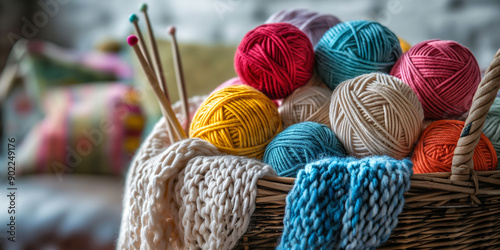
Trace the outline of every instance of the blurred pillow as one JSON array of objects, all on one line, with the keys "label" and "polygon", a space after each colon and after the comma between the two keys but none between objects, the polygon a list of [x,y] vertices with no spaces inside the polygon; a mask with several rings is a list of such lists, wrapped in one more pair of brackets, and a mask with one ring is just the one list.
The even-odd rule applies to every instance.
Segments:
[{"label": "blurred pillow", "polygon": [[20,60],[21,66],[28,74],[28,86],[31,93],[35,98],[39,98],[45,91],[55,87],[68,86],[93,82],[109,82],[113,81],[131,79],[133,72],[131,66],[123,61],[118,55],[94,52],[90,53],[82,53],[72,50],[64,49],[48,42],[37,40],[30,40],[20,46],[26,51],[25,59]]},{"label": "blurred pillow", "polygon": [[111,84],[88,84],[71,87],[58,88],[47,92],[42,98],[45,115],[44,119],[33,127],[19,147],[17,174],[47,173],[55,173],[59,175],[68,173],[103,174],[121,175],[127,167],[132,156],[139,145],[145,119],[138,102],[138,93],[130,87],[117,83]]}]

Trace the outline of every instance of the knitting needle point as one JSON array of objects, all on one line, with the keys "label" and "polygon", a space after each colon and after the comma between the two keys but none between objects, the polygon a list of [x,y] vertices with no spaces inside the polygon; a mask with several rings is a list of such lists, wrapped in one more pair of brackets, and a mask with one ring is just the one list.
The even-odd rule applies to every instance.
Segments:
[{"label": "knitting needle point", "polygon": [[140,7],[140,11],[143,12],[145,18],[146,24],[147,29],[150,42],[150,46],[152,47],[153,53],[153,65],[156,72],[157,78],[168,100],[169,99],[170,100],[169,92],[168,91],[167,84],[165,79],[162,65],[158,51],[158,47],[155,39],[153,30],[150,21],[147,10],[148,10],[148,7],[146,3],[143,3]]},{"label": "knitting needle point", "polygon": [[142,33],[138,24],[139,19],[137,15],[135,14],[131,14],[129,18],[129,20],[133,25],[136,33],[139,40],[139,44],[142,51],[142,52],[145,56],[146,61],[151,69],[152,69],[151,59],[150,54],[146,45],[144,42],[144,37],[143,39]]}]

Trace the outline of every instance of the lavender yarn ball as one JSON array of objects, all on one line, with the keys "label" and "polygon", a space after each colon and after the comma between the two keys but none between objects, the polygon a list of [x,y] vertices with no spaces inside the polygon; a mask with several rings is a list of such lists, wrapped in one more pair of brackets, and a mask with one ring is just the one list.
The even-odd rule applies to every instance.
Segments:
[{"label": "lavender yarn ball", "polygon": [[305,33],[310,40],[313,46],[314,47],[324,34],[328,30],[332,27],[341,22],[338,18],[332,15],[328,14],[322,14],[315,11],[304,9],[291,9],[287,10],[283,10],[279,11],[272,15],[267,19],[265,23],[277,23],[284,22],[289,23],[295,26]]}]

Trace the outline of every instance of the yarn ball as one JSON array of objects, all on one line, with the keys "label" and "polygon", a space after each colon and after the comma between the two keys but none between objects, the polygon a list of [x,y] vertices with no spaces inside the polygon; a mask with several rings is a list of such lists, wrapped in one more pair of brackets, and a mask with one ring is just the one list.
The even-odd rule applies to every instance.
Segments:
[{"label": "yarn ball", "polygon": [[282,122],[279,114],[277,108],[270,99],[260,92],[246,85],[234,85],[222,89],[209,96],[202,104],[194,116],[190,129],[190,136],[203,139],[211,143],[221,151],[229,154],[256,158],[261,159],[264,153],[265,148],[274,137],[283,130]]},{"label": "yarn ball", "polygon": [[287,128],[273,139],[266,148],[264,155],[263,161],[272,166],[279,176],[288,177],[296,177],[299,170],[303,169],[306,164],[322,158],[337,156],[342,157],[347,155],[344,148],[331,129],[325,125],[313,122],[302,122],[291,126]]},{"label": "yarn ball", "polygon": [[410,154],[419,137],[424,116],[421,105],[412,89],[400,80],[390,75],[378,73],[372,73],[359,76],[353,79],[344,82],[337,87],[331,97],[330,114],[331,127],[349,154],[358,157],[366,157],[372,155],[387,155],[393,158],[402,159]]},{"label": "yarn ball", "polygon": [[284,99],[282,104],[278,109],[285,127],[287,127],[300,122],[308,121],[317,122],[322,124],[329,125],[329,116],[328,116],[331,94],[333,93],[329,89],[317,86],[303,86],[295,91],[288,97]]},{"label": "yarn ball", "polygon": [[313,74],[314,66],[314,51],[311,43],[305,34],[293,25],[286,23],[273,23],[261,25],[246,34],[237,49],[235,55],[234,63],[236,72],[244,83],[257,89],[272,99],[277,99],[284,98],[291,94],[294,90],[306,84]]},{"label": "yarn ball", "polygon": [[486,118],[483,129],[483,132],[488,138],[494,147],[497,154],[497,170],[500,170],[500,98],[497,97],[494,102],[489,111]]},{"label": "yarn ball", "polygon": [[[413,154],[411,159],[414,165],[413,169],[416,174],[424,173],[443,172],[450,172],[451,170],[453,156],[464,125],[464,121],[452,120],[438,120],[429,125],[423,132]],[[497,166],[497,155],[490,140],[482,132],[479,142],[474,151],[473,158],[473,163],[475,171],[480,171],[495,170]]]},{"label": "yarn ball", "polygon": [[332,89],[344,81],[366,73],[377,72],[389,73],[392,67],[402,53],[398,38],[394,33],[384,26],[376,22],[355,20],[341,23],[328,30],[315,47],[316,57],[316,69],[322,80]]},{"label": "yarn ball", "polygon": [[403,54],[404,53],[408,51],[411,47],[411,44],[409,43],[405,40],[400,37],[398,37]]},{"label": "yarn ball", "polygon": [[290,9],[288,10],[282,10],[277,12],[268,18],[265,23],[283,23],[281,22],[289,23],[297,27],[307,35],[311,42],[313,46],[317,44],[326,31],[337,24],[341,22],[338,18],[332,15],[319,13],[315,11],[304,9]]},{"label": "yarn ball", "polygon": [[471,105],[473,96],[481,79],[480,69],[476,60],[471,52],[465,47],[454,41],[429,40],[417,44],[401,57],[392,69],[390,74],[399,78],[409,85],[415,91],[424,108],[425,118],[434,119],[454,118],[468,111]]}]

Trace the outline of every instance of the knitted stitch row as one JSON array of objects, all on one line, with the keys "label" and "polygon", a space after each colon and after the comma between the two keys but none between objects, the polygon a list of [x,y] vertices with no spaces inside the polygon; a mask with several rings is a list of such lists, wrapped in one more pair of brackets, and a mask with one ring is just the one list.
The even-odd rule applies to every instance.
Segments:
[{"label": "knitted stitch row", "polygon": [[255,198],[257,194],[257,179],[266,175],[276,175],[270,166],[249,158],[223,155],[211,144],[203,140],[195,138],[181,141],[169,147],[169,142],[165,128],[165,120],[161,119],[143,144],[132,164],[127,179],[124,197],[124,208],[117,249],[232,249],[249,226],[251,216],[255,208]]},{"label": "knitted stitch row", "polygon": [[404,201],[403,193],[409,189],[412,172],[412,165],[410,159],[396,160],[387,156],[376,156],[361,159],[332,157],[309,164],[299,173],[294,186],[288,195],[284,221],[284,231],[278,249],[374,249],[388,239],[392,230],[397,224],[397,218],[403,209]]}]

